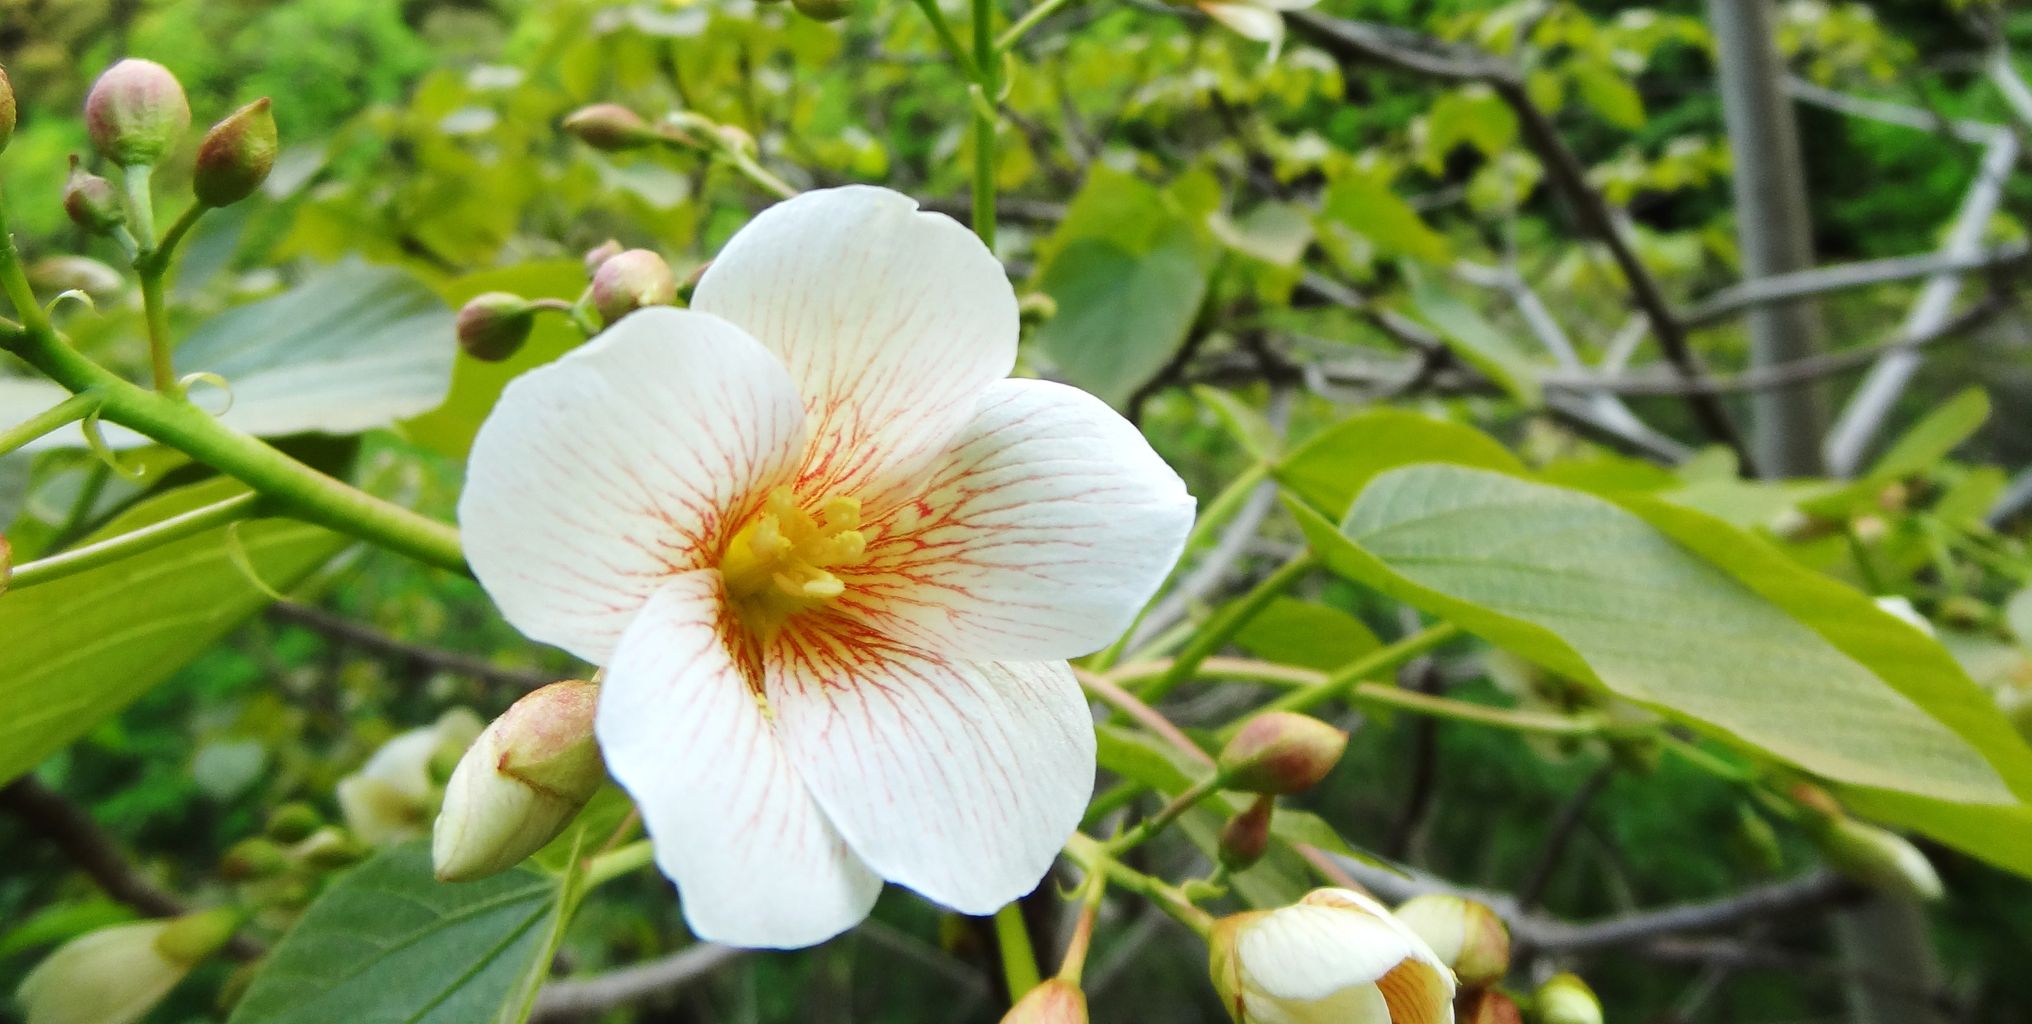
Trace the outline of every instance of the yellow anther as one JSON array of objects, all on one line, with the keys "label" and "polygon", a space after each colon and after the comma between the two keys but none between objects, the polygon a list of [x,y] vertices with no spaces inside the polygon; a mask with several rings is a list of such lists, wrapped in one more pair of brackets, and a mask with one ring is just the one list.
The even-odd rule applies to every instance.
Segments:
[{"label": "yellow anther", "polygon": [[720,568],[737,613],[753,628],[766,633],[780,626],[788,617],[836,598],[845,593],[846,583],[828,569],[855,565],[865,556],[867,541],[860,529],[859,502],[851,497],[833,496],[821,505],[817,518],[805,510],[787,488],[772,492],[754,519],[737,532],[725,549]]}]

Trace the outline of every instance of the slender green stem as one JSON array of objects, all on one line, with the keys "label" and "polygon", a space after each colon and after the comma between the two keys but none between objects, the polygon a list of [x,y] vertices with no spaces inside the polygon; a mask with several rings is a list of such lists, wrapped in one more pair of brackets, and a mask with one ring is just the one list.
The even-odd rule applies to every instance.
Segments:
[{"label": "slender green stem", "polygon": [[1103,844],[1087,835],[1075,833],[1068,841],[1064,849],[1067,856],[1089,873],[1102,873],[1115,885],[1150,899],[1161,909],[1203,936],[1210,932],[1215,922],[1211,915],[1198,907],[1179,889],[1161,880],[1123,865],[1108,853]]},{"label": "slender green stem", "polygon": [[993,30],[994,0],[972,0],[972,31],[978,93],[975,97],[973,126],[974,148],[972,215],[974,231],[992,251],[996,241],[996,139],[997,117],[994,106],[999,101],[1001,54],[995,45]]},{"label": "slender green stem", "polygon": [[734,145],[723,140],[715,132],[708,141],[699,141],[688,134],[682,137],[659,133],[657,140],[668,148],[686,152],[702,153],[712,159],[729,165],[757,186],[780,199],[792,198],[800,194],[799,190],[765,168],[751,155]]},{"label": "slender green stem", "polygon": [[1140,692],[1139,696],[1146,702],[1155,702],[1192,677],[1204,660],[1228,644],[1238,632],[1294,584],[1313,570],[1317,563],[1310,554],[1302,554],[1292,558],[1239,599],[1228,606],[1196,632],[1165,673]]},{"label": "slender green stem", "polygon": [[1156,813],[1140,821],[1135,828],[1107,842],[1104,849],[1112,857],[1117,857],[1159,833],[1200,802],[1218,791],[1227,779],[1225,773],[1217,771],[1190,786]]},{"label": "slender green stem", "polygon": [[1028,11],[1014,24],[997,38],[995,45],[997,51],[1007,51],[1033,28],[1045,19],[1068,5],[1072,0],[1043,0]]},{"label": "slender green stem", "polygon": [[1014,900],[1001,908],[993,917],[1003,972],[1012,1002],[1020,1000],[1040,983],[1039,969],[1020,904]]},{"label": "slender green stem", "polygon": [[980,81],[980,73],[966,47],[960,40],[938,4],[938,0],[915,0],[918,7],[923,12],[944,49],[959,68],[966,79],[976,82]]},{"label": "slender green stem", "polygon": [[1604,721],[1593,715],[1572,716],[1521,711],[1434,696],[1391,685],[1365,682],[1355,686],[1347,695],[1351,703],[1399,709],[1438,718],[1499,728],[1515,732],[1543,735],[1573,737],[1599,735],[1608,731]]},{"label": "slender green stem", "polygon": [[0,431],[0,456],[4,456],[45,435],[67,424],[84,419],[100,404],[96,394],[85,393],[73,395],[55,406],[16,426]]},{"label": "slender green stem", "polygon": [[166,271],[171,257],[187,234],[208,209],[204,204],[193,202],[172,224],[149,257],[150,262],[157,271]]},{"label": "slender green stem", "polygon": [[49,321],[27,280],[6,219],[6,204],[4,194],[0,194],[0,286],[14,307],[22,325],[23,333],[10,340],[10,348],[26,338],[49,330]]},{"label": "slender green stem", "polygon": [[261,495],[250,493],[223,500],[99,542],[24,564],[14,570],[9,586],[9,593],[67,577],[149,551],[255,515],[262,500]]},{"label": "slender green stem", "polygon": [[[1396,668],[1458,636],[1461,632],[1458,626],[1443,622],[1428,627],[1357,659],[1333,673],[1317,684],[1284,694],[1263,707],[1260,711],[1304,711],[1347,695],[1364,679]],[[1238,721],[1223,729],[1221,736],[1223,743],[1240,730],[1242,722]]]},{"label": "slender green stem", "polygon": [[123,169],[122,178],[128,201],[129,226],[142,248],[141,259],[147,259],[155,240],[152,188],[152,167],[148,165],[133,165]]},{"label": "slender green stem", "polygon": [[1081,981],[1099,911],[1106,891],[1106,876],[1103,872],[1090,873],[1081,886],[1079,892],[1080,912],[1056,977],[1076,985]]},{"label": "slender green stem", "polygon": [[181,399],[182,390],[175,375],[171,350],[162,275],[159,271],[144,270],[139,275],[151,361],[152,378],[155,391]]},{"label": "slender green stem", "polygon": [[587,862],[584,873],[584,888],[591,889],[622,875],[641,869],[653,862],[653,848],[650,840],[644,839],[594,855]]}]

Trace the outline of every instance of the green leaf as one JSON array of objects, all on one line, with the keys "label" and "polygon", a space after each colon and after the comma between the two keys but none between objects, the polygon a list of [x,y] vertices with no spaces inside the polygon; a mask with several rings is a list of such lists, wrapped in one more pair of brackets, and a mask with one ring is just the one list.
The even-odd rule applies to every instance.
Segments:
[{"label": "green leaf", "polygon": [[1444,93],[1434,102],[1427,115],[1423,164],[1435,174],[1444,172],[1446,159],[1455,147],[1464,143],[1472,145],[1485,157],[1494,158],[1517,140],[1520,125],[1515,113],[1488,85],[1478,83]]},{"label": "green leaf", "polygon": [[1442,462],[1520,473],[1524,470],[1514,455],[1490,437],[1470,427],[1404,410],[1376,409],[1352,416],[1308,439],[1275,468],[1275,477],[1289,490],[1331,517],[1341,517],[1367,481],[1390,468],[1411,463]]},{"label": "green leaf", "polygon": [[1248,455],[1262,463],[1273,463],[1282,449],[1283,441],[1279,431],[1266,419],[1261,411],[1229,392],[1207,385],[1196,385],[1192,390],[1195,397],[1210,408]]},{"label": "green leaf", "polygon": [[1262,659],[1326,671],[1334,670],[1381,646],[1379,639],[1358,618],[1337,609],[1281,596],[1253,617],[1235,636],[1235,643]]},{"label": "green leaf", "polygon": [[[268,594],[236,567],[224,526],[124,560],[27,589],[0,593],[0,698],[0,781],[10,780],[119,711],[271,602]],[[296,585],[345,546],[345,539],[324,529],[286,520],[258,520],[238,524],[237,542],[264,586],[283,590]],[[214,481],[169,492],[130,509],[85,542],[105,539],[245,491],[232,481]]]},{"label": "green leaf", "polygon": [[[554,360],[585,340],[561,316],[539,315],[529,340],[516,355],[499,363],[459,358],[453,367],[449,394],[437,408],[404,424],[405,432],[421,443],[449,456],[464,458],[482,422],[510,380],[532,368]],[[526,264],[508,269],[487,271],[454,280],[445,286],[445,299],[456,306],[488,291],[506,291],[530,298],[561,298],[574,301],[585,286],[584,267],[575,260]]]},{"label": "green leaf", "polygon": [[[1308,539],[1334,570],[1438,615],[1556,672],[1599,683],[1620,696],[1666,711],[1836,781],[1970,803],[2013,804],[2017,799],[1998,767],[2023,780],[2030,751],[2003,733],[2010,728],[1936,644],[1875,608],[1865,597],[1790,564],[1759,541],[1695,512],[1639,496],[1647,517],[1600,498],[1484,470],[1423,464],[1380,474],[1360,493],[1341,531],[1308,509],[1295,508]],[[1745,579],[1702,560],[1726,556]]]},{"label": "green leaf", "polygon": [[1602,118],[1615,126],[1633,130],[1643,127],[1646,116],[1642,98],[1626,75],[1606,62],[1575,63],[1570,69],[1570,76],[1577,88],[1580,98]]},{"label": "green leaf", "polygon": [[1931,412],[1909,430],[1873,464],[1866,476],[1873,480],[1891,480],[1928,472],[1976,432],[1989,417],[1990,401],[1980,388],[1970,387]]},{"label": "green leaf", "polygon": [[1146,254],[1138,255],[1109,240],[1079,238],[1058,253],[1043,274],[1039,285],[1057,302],[1057,313],[1036,332],[1038,340],[1070,382],[1119,407],[1170,360],[1186,339],[1207,289],[1208,274],[1192,235],[1181,228]]},{"label": "green leaf", "polygon": [[1273,265],[1284,267],[1297,266],[1315,233],[1310,210],[1296,203],[1269,201],[1260,204],[1242,216],[1231,219],[1215,213],[1210,219],[1209,225],[1215,236],[1231,249]]},{"label": "green leaf", "polygon": [[1386,178],[1371,172],[1355,172],[1335,180],[1328,188],[1323,200],[1322,216],[1366,240],[1381,257],[1408,257],[1434,264],[1445,264],[1449,259],[1449,248],[1444,237],[1428,226],[1416,210],[1393,190]]},{"label": "green leaf", "polygon": [[1095,163],[1053,234],[1038,246],[1039,269],[1046,271],[1065,249],[1082,240],[1108,241],[1133,254],[1151,250],[1156,229],[1175,218],[1160,189],[1104,164]]},{"label": "green leaf", "polygon": [[1457,296],[1428,281],[1415,277],[1414,301],[1421,316],[1452,344],[1454,352],[1491,379],[1501,389],[1527,406],[1538,406],[1541,397],[1535,368],[1527,355],[1506,335],[1491,325],[1471,306]]},{"label": "green leaf", "polygon": [[230,1018],[230,1024],[327,1024],[334,1021],[399,1021],[408,1024],[478,1024],[522,1021],[548,970],[565,891],[562,880],[525,867],[474,882],[447,884],[433,879],[428,841],[420,840],[390,848],[339,878],[310,908],[273,953]]}]

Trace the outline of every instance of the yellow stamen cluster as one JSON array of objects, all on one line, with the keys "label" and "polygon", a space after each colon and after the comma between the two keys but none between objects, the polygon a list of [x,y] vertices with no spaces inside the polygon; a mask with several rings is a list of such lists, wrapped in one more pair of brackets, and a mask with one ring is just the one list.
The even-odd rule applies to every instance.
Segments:
[{"label": "yellow stamen cluster", "polygon": [[860,506],[857,499],[838,496],[826,500],[816,517],[800,506],[788,488],[779,488],[770,494],[762,510],[730,540],[720,565],[727,591],[738,613],[751,628],[771,630],[795,613],[829,602],[844,592],[844,583],[829,569],[856,564],[865,556],[866,540],[860,529]]}]

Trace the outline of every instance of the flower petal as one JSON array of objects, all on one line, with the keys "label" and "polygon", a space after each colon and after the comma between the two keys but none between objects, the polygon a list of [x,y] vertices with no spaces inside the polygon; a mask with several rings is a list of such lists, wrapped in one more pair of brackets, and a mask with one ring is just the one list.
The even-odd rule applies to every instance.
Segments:
[{"label": "flower petal", "polygon": [[731,518],[791,474],[804,442],[803,411],[795,389],[778,361],[743,332],[714,317],[684,310],[653,308],[633,313],[590,343],[511,382],[476,437],[459,511],[466,552],[475,574],[511,624],[530,638],[554,644],[596,664],[604,663],[621,633],[650,596],[669,576],[708,565]]},{"label": "flower petal", "polygon": [[963,913],[985,914],[1030,891],[1039,882],[1084,812],[1095,775],[1095,743],[1091,715],[1067,664],[1031,662],[977,663],[945,661],[852,632],[850,623],[807,615],[791,623],[764,651],[768,693],[785,746],[814,796],[858,856],[879,874]]},{"label": "flower petal", "polygon": [[610,771],[638,802],[661,868],[679,887],[685,919],[698,937],[740,946],[794,948],[821,942],[866,918],[882,884],[850,851],[823,814],[794,769],[727,642],[733,628],[716,569],[678,576],[653,596],[622,637],[604,681],[594,728]]},{"label": "flower petal", "polygon": [[1190,529],[1195,504],[1184,485],[1133,426],[1093,396],[1074,388],[1039,380],[1006,380],[989,387],[954,447],[908,500],[879,502],[870,522],[869,562],[852,578],[841,605],[877,629],[928,650],[988,659],[1059,659],[1090,653],[1118,637],[1170,571]]},{"label": "flower petal", "polygon": [[1019,327],[1016,300],[1003,267],[974,235],[947,216],[918,212],[914,200],[887,189],[856,186],[809,192],[765,210],[731,240],[703,275],[694,293],[692,307],[724,318],[748,331],[787,364],[812,417],[811,449],[804,473],[807,493],[853,492],[870,480],[909,474],[938,452],[965,421],[980,391],[1012,368]]}]

